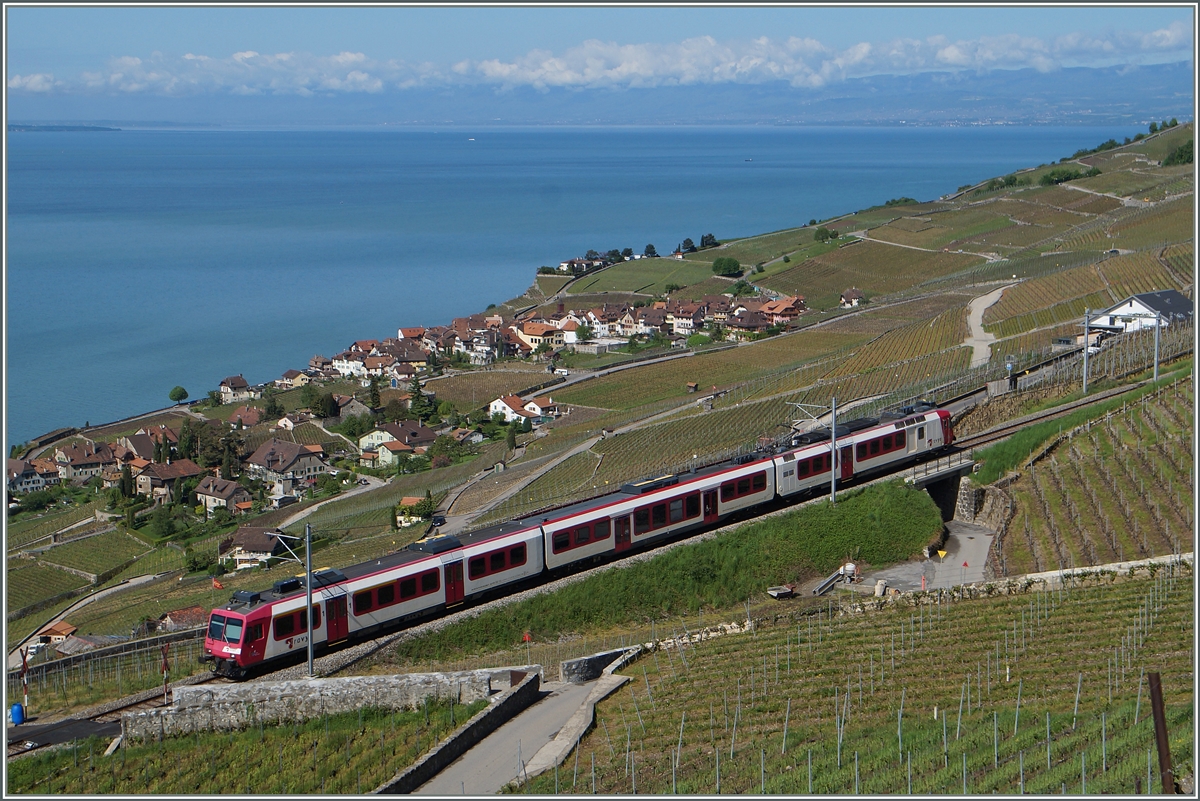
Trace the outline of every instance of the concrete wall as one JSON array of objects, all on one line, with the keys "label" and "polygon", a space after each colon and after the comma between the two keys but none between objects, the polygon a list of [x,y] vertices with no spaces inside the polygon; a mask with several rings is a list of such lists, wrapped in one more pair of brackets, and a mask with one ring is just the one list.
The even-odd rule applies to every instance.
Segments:
[{"label": "concrete wall", "polygon": [[624,655],[626,650],[622,648],[594,654],[577,659],[560,662],[560,676],[562,681],[577,684],[582,684],[600,678],[605,668]]},{"label": "concrete wall", "polygon": [[491,696],[494,676],[498,687],[508,687],[510,672],[489,669],[465,672],[307,679],[276,682],[253,682],[244,684],[177,687],[173,692],[173,707],[126,714],[121,718],[124,740],[158,738],[197,731],[242,729],[261,722],[269,724],[303,720],[326,714],[337,714],[369,707],[392,709],[413,709],[419,707],[426,697],[453,698],[466,703]]},{"label": "concrete wall", "polygon": [[498,728],[540,699],[540,668],[528,674],[514,687],[499,697],[496,702],[478,713],[460,728],[440,743],[416,763],[373,791],[373,794],[408,794],[427,782]]}]

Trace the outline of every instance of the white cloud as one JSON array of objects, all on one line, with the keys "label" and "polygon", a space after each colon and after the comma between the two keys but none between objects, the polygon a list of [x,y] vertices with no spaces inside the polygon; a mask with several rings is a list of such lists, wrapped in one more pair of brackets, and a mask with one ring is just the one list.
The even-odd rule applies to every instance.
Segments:
[{"label": "white cloud", "polygon": [[1103,34],[1064,33],[1052,38],[1008,34],[953,41],[937,34],[924,39],[901,38],[878,42],[860,42],[840,50],[809,36],[721,41],[709,35],[671,43],[623,43],[589,40],[559,52],[537,49],[512,59],[462,60],[444,65],[375,59],[362,52],[343,51],[326,57],[297,51],[271,54],[246,49],[225,57],[190,53],[174,58],[155,51],[146,59],[127,55],[111,59],[104,68],[85,71],[68,83],[43,73],[11,76],[7,88],[26,92],[73,91],[119,91],[176,95],[205,92],[308,95],[326,93],[370,92],[426,86],[489,85],[504,89],[526,86],[544,90],[555,88],[630,88],[707,84],[748,84],[785,81],[796,87],[818,87],[856,77],[935,70],[951,71],[1031,68],[1046,71],[1079,64],[1137,63],[1166,54],[1187,58],[1192,46],[1191,28],[1182,22],[1154,31],[1122,31]]},{"label": "white cloud", "polygon": [[7,83],[8,89],[16,89],[37,93],[50,92],[57,85],[52,74],[36,73],[23,76],[18,74],[12,76]]}]

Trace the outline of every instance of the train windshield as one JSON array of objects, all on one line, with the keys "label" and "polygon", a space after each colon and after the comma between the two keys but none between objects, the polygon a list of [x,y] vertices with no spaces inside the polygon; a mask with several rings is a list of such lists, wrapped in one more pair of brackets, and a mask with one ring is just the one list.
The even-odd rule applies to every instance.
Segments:
[{"label": "train windshield", "polygon": [[217,641],[236,643],[240,641],[244,622],[240,618],[228,617],[214,613],[211,617],[208,632],[208,638]]}]

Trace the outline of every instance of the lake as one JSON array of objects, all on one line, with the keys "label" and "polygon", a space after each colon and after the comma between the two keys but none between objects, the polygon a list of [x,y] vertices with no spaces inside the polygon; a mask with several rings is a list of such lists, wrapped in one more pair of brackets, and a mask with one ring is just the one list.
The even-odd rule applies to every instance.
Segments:
[{"label": "lake", "polygon": [[399,326],[436,325],[520,295],[540,267],[595,250],[655,247],[661,254],[710,232],[723,239],[788,228],[906,196],[928,201],[973,182],[1054,160],[1109,139],[1134,135],[1133,127],[660,127],[648,128],[468,128],[391,130],[31,132],[7,134],[7,441],[17,443],[58,427],[105,422],[168,405],[167,393],[177,384],[199,399],[230,374],[242,373],[251,384],[271,380],[320,353],[330,357],[356,339],[394,337]]}]

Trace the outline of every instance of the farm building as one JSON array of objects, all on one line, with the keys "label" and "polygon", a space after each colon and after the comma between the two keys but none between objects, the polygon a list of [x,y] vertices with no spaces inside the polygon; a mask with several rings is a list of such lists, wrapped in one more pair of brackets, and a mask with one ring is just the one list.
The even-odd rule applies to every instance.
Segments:
[{"label": "farm building", "polygon": [[1089,328],[1107,330],[1112,333],[1123,333],[1155,327],[1159,319],[1164,327],[1175,321],[1184,322],[1191,321],[1193,314],[1193,302],[1175,289],[1133,295],[1108,308],[1094,313],[1088,321]]}]

